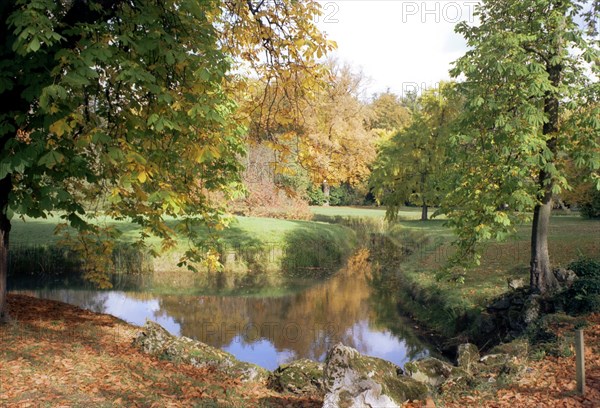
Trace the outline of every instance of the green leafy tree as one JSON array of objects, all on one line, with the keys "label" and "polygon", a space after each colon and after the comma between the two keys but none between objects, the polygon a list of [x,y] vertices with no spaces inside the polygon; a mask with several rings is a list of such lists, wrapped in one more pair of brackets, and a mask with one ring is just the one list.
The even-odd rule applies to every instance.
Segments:
[{"label": "green leafy tree", "polygon": [[476,244],[487,239],[504,237],[514,229],[514,225],[533,212],[531,242],[530,285],[533,291],[544,293],[552,289],[555,284],[548,251],[548,231],[554,196],[569,187],[563,164],[567,158],[581,168],[586,168],[589,177],[595,177],[599,188],[598,170],[600,166],[599,143],[600,130],[599,87],[597,79],[600,72],[598,35],[593,25],[598,16],[597,1],[589,10],[590,3],[573,0],[543,0],[532,2],[513,0],[486,0],[476,9],[479,25],[471,26],[461,22],[456,29],[466,38],[470,50],[456,62],[452,75],[465,78],[460,87],[466,102],[460,133],[455,135],[453,153],[456,157],[453,170],[455,187],[446,198],[444,208],[459,236],[459,256],[474,254],[477,262]]},{"label": "green leafy tree", "polygon": [[421,220],[428,220],[428,208],[433,205],[438,205],[445,192],[445,176],[444,172],[450,129],[460,109],[460,100],[452,93],[453,83],[441,83],[438,89],[426,90],[416,101],[411,124],[396,134],[381,146],[370,180],[373,191],[379,202],[386,206],[388,219],[395,219],[400,208],[407,203],[418,205],[422,208]]},{"label": "green leafy tree", "polygon": [[[176,234],[184,234],[196,242],[199,224],[218,229],[223,227],[224,197],[235,195],[240,187],[240,156],[244,154],[244,128],[235,120],[236,105],[233,101],[238,75],[232,75],[232,62],[238,72],[241,59],[256,63],[260,51],[266,52],[272,67],[278,67],[289,75],[300,58],[310,68],[314,55],[325,50],[309,18],[319,10],[312,1],[297,6],[295,1],[257,2],[222,2],[215,0],[126,1],[122,0],[7,0],[0,4],[0,238],[0,318],[6,318],[6,279],[11,215],[15,213],[32,217],[45,217],[50,211],[59,211],[72,227],[92,232],[96,229],[88,217],[84,203],[101,195],[108,197],[107,215],[117,218],[128,218],[142,227],[140,241],[152,234],[163,239],[163,249],[174,245]],[[191,247],[181,262],[198,259],[199,252]],[[179,219],[175,229],[164,221],[166,216]],[[100,285],[108,283],[100,274],[90,273]],[[315,39],[315,44],[292,44],[305,38]],[[261,34],[256,41],[246,41],[257,29]],[[232,53],[236,41],[245,54]],[[265,27],[267,21],[274,22],[278,29]],[[234,33],[235,21],[243,22]],[[275,63],[285,58],[289,65]]]}]

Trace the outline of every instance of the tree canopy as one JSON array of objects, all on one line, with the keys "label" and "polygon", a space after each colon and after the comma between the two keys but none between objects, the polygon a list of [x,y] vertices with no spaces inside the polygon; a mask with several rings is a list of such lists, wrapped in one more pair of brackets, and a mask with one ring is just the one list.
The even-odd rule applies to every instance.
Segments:
[{"label": "tree canopy", "polygon": [[370,104],[370,108],[372,112],[369,122],[371,129],[381,129],[390,132],[396,132],[407,126],[410,122],[411,118],[411,111],[405,105],[400,97],[389,90],[374,95]]},{"label": "tree canopy", "polygon": [[[277,81],[288,78],[287,87],[301,70],[305,76],[319,69],[315,60],[332,47],[315,28],[312,18],[319,10],[318,3],[281,0],[273,2],[236,2],[173,0],[161,2],[148,1],[98,0],[94,1],[12,0],[0,4],[0,235],[3,242],[0,260],[0,314],[5,314],[6,264],[11,214],[41,217],[58,210],[73,227],[93,230],[84,203],[101,195],[108,196],[107,214],[116,218],[128,218],[142,226],[141,239],[153,234],[163,239],[163,247],[173,245],[175,233],[185,234],[194,242],[199,223],[218,229],[222,224],[222,200],[213,199],[213,192],[228,196],[240,191],[240,158],[244,153],[244,125],[236,119],[236,94],[243,86],[241,68],[247,65]],[[180,219],[175,231],[165,222],[167,216]]]},{"label": "tree canopy", "polygon": [[370,181],[374,193],[380,203],[386,206],[387,218],[394,220],[400,208],[407,203],[422,206],[422,220],[428,220],[428,207],[439,204],[446,191],[446,183],[445,164],[447,159],[451,126],[461,108],[460,98],[453,91],[454,83],[441,83],[438,88],[426,90],[417,98],[410,125],[396,133],[389,141],[385,141],[380,148]]}]

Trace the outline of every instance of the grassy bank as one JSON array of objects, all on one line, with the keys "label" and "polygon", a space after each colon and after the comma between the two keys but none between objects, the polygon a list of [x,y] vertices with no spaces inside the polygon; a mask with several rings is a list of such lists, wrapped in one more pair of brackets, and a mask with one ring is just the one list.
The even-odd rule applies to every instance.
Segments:
[{"label": "grassy bank", "polygon": [[[451,243],[453,235],[440,224],[433,222],[424,223],[404,221],[393,227],[388,234],[397,247],[405,247],[405,256],[395,261],[385,257],[389,249],[380,254],[381,264],[379,271],[380,279],[391,282],[389,289],[397,298],[402,310],[447,339],[451,339],[460,334],[467,336],[453,339],[453,343],[469,340],[468,331],[477,331],[478,314],[495,298],[508,290],[507,279],[512,278],[522,278],[527,286],[529,279],[529,226],[520,227],[517,233],[504,242],[489,243],[484,249],[481,265],[465,272],[464,283],[436,279],[436,275],[453,251]],[[564,267],[581,256],[596,257],[600,254],[600,221],[586,220],[576,216],[555,216],[552,220],[549,235],[549,249],[554,267]]]},{"label": "grassy bank", "polygon": [[[385,211],[378,209],[341,207],[316,207],[312,209],[316,219],[351,226],[360,224],[384,238],[373,242],[372,255],[375,266],[374,283],[384,296],[394,297],[403,311],[425,326],[447,339],[477,329],[478,315],[490,301],[508,290],[507,278],[523,278],[527,285],[529,281],[530,225],[524,225],[518,228],[517,232],[503,242],[490,242],[485,246],[480,266],[466,271],[464,275],[464,284],[435,278],[454,250],[451,244],[454,238],[452,231],[445,227],[443,220],[419,221],[420,210],[416,208],[404,208],[399,213],[399,221],[391,226],[383,222]],[[566,214],[558,212],[553,215],[549,232],[549,247],[553,267],[564,267],[581,256],[596,257],[600,256],[600,221],[583,219],[577,214]],[[454,342],[464,341],[469,338],[454,338]]]},{"label": "grassy bank", "polygon": [[[201,267],[201,273],[194,273],[176,265],[189,244],[182,238],[175,247],[155,258],[131,245],[139,236],[140,228],[130,223],[99,218],[98,223],[103,226],[113,226],[123,232],[112,254],[113,272],[119,273],[112,282],[144,285],[144,290],[169,293],[173,292],[202,293],[205,288],[215,288],[224,294],[240,292],[245,294],[266,290],[272,292],[276,288],[284,292],[308,279],[323,279],[335,271],[352,251],[356,242],[355,232],[343,225],[318,222],[296,221],[250,217],[236,217],[231,227],[220,233],[218,247],[220,260],[224,267],[222,271],[210,271]],[[34,219],[14,219],[11,235],[11,275],[22,277],[29,276],[38,283],[40,276],[51,282],[57,277],[76,276],[83,265],[76,255],[59,246],[59,238],[53,232],[60,219],[54,217],[42,220]],[[155,247],[160,246],[157,239],[149,239],[148,244]],[[147,272],[151,272],[152,278],[148,279]],[[136,275],[131,278],[124,275]]]}]

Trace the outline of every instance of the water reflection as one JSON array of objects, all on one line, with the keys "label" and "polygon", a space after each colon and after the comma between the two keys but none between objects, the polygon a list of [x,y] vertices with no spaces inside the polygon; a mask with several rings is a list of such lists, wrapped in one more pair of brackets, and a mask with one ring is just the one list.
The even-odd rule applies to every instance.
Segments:
[{"label": "water reflection", "polygon": [[[365,354],[380,357],[402,366],[409,360],[428,354],[427,348],[413,335],[404,335],[396,313],[390,312],[396,306],[383,304],[385,297],[377,298],[381,295],[371,287],[371,266],[368,260],[369,252],[363,249],[350,258],[347,264],[334,278],[293,295],[278,297],[240,297],[159,295],[137,292],[76,290],[63,289],[55,290],[23,291],[42,297],[65,301],[97,312],[108,313],[140,326],[148,319],[154,320],[176,335],[185,335],[230,352],[241,360],[258,364],[270,370],[285,362],[299,358],[308,358],[322,361],[329,347],[339,341]],[[394,321],[386,321],[392,315]]]}]

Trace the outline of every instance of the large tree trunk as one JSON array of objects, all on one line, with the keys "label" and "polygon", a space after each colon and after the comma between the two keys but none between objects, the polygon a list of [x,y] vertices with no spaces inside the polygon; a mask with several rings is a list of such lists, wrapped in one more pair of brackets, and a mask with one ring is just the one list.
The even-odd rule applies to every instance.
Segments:
[{"label": "large tree trunk", "polygon": [[548,226],[549,226],[553,200],[551,191],[546,191],[541,203],[537,204],[534,210],[534,215],[532,227],[531,244],[530,283],[531,291],[543,294],[554,289],[557,283],[551,267],[548,248]]},{"label": "large tree trunk", "polygon": [[424,202],[423,201],[422,208],[421,217],[421,221],[427,221],[428,219],[428,207],[426,203]]},{"label": "large tree trunk", "polygon": [[[548,248],[548,231],[553,201],[553,186],[552,175],[541,169],[538,180],[539,194],[539,202],[535,207],[532,227],[531,244],[530,285],[532,291],[543,294],[548,292],[557,286],[557,281],[552,271]],[[547,92],[544,103],[544,111],[547,117],[547,121],[543,127],[543,134],[549,136],[545,146],[552,154],[552,163],[556,159],[559,125],[559,100],[553,93]],[[554,86],[558,87],[560,85],[562,66],[548,62],[547,71]]]},{"label": "large tree trunk", "polygon": [[11,226],[10,221],[7,215],[8,203],[8,199],[12,184],[10,174],[0,181],[0,323],[6,323],[9,319],[7,300],[7,285],[9,237]]}]

